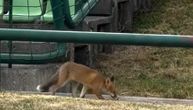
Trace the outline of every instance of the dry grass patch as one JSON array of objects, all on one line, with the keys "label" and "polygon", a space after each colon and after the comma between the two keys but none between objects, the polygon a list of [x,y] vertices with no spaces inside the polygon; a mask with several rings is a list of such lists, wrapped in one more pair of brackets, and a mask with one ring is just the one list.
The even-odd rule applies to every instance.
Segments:
[{"label": "dry grass patch", "polygon": [[102,100],[96,100],[86,99],[74,98],[58,96],[41,95],[37,95],[29,94],[30,95],[24,94],[18,94],[14,93],[0,92],[0,110],[169,110],[174,110],[178,109],[185,110],[192,110],[193,108],[193,106],[177,105],[164,105],[146,104],[132,103],[120,101]]},{"label": "dry grass patch", "polygon": [[[149,47],[121,46],[116,46],[115,53],[108,55],[103,55],[99,56],[98,61],[99,65],[98,69],[107,74],[114,74],[116,77],[116,82],[118,87],[119,93],[123,95],[138,96],[150,96],[161,97],[184,98],[193,98],[193,49],[181,48],[169,48]],[[168,34],[188,34],[193,35],[193,4],[192,0],[154,0],[152,12],[146,13],[137,13],[134,22],[134,33],[145,33]]]}]

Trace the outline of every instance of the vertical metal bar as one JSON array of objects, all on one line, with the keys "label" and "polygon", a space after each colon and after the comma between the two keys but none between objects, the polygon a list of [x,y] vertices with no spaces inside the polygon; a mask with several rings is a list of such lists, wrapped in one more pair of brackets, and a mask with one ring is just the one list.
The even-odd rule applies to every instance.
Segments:
[{"label": "vertical metal bar", "polygon": [[[64,20],[64,10],[63,12],[64,5],[64,1],[62,0],[50,0],[51,5],[52,9],[53,18],[54,22],[55,29],[58,30],[64,30],[65,29]],[[61,47],[59,46],[64,44],[61,43],[60,44],[59,42],[58,47]],[[66,44],[65,43],[64,48],[67,48]],[[58,19],[59,18],[61,19]]]},{"label": "vertical metal bar", "polygon": [[[68,19],[72,19],[71,13],[70,12],[69,0],[66,0],[64,1],[64,7],[66,8],[64,9],[65,15],[68,15],[68,16],[65,16],[65,18],[67,22],[66,23],[70,28],[73,28],[75,26],[74,23],[71,23],[72,21],[69,20]],[[80,5],[83,2],[81,1]],[[78,9],[79,11],[80,9]],[[81,6],[80,6],[81,7]],[[82,9],[82,8],[81,9]],[[82,13],[81,14],[82,14]],[[76,14],[75,14],[76,15]],[[68,20],[68,21],[67,20]],[[69,25],[70,24],[70,25]]]},{"label": "vertical metal bar", "polygon": [[[40,18],[44,20],[42,21],[45,21],[44,16],[45,13],[46,15],[47,5],[48,0],[39,0],[40,5],[41,9],[41,17],[43,18]],[[41,29],[43,28],[43,22],[39,22],[39,24],[42,24],[38,27]]]},{"label": "vertical metal bar", "polygon": [[[65,28],[65,23],[64,25],[65,18],[64,20],[65,16],[64,18],[65,12],[64,14],[64,9],[68,7],[64,7],[64,1],[67,1],[65,0],[52,0],[51,1],[50,0],[52,9],[53,17],[53,18],[56,31],[57,30],[64,30]],[[66,42],[65,44],[63,43],[58,43],[58,47],[62,47],[60,46],[64,45],[64,49],[68,48],[67,47]],[[70,84],[70,91],[72,91],[72,84]],[[58,19],[59,18],[61,19]]]},{"label": "vertical metal bar", "polygon": [[[13,8],[12,10],[13,2],[13,0],[10,0],[9,5],[9,28],[12,28],[12,22],[13,24],[12,19],[12,14],[13,16],[12,12]],[[12,46],[12,41],[10,41],[8,42],[9,52],[9,58],[10,62],[11,62]],[[12,68],[12,63],[10,63],[9,62],[8,67],[11,68]]]},{"label": "vertical metal bar", "polygon": [[[65,27],[64,20],[65,20],[64,17],[65,13],[64,15],[64,8],[67,8],[65,7],[64,6],[64,1],[66,0],[50,0],[50,2],[51,4],[53,17],[55,29],[58,30],[64,30],[66,26]],[[63,44],[64,46],[65,51],[67,49],[67,45],[63,43],[58,43],[58,45],[60,48]],[[58,19],[59,18],[61,19]]]},{"label": "vertical metal bar", "polygon": [[9,5],[9,28],[12,28],[12,12],[13,0],[10,0]]},{"label": "vertical metal bar", "polygon": [[[30,7],[29,0],[27,0],[27,6],[28,16],[28,20],[29,22],[30,14]],[[32,7],[33,7],[33,6],[32,5]]]},{"label": "vertical metal bar", "polygon": [[1,70],[2,72],[1,67],[1,39],[0,42],[0,92],[1,90],[2,78],[2,73]]},{"label": "vertical metal bar", "polygon": [[[64,4],[63,0],[52,0],[50,1],[51,3],[52,10],[53,14],[54,24],[56,30],[64,30],[65,25],[64,24],[64,14],[63,10],[64,6],[63,4]],[[58,19],[59,18],[61,19]]]},{"label": "vertical metal bar", "polygon": [[74,62],[75,58],[74,54],[75,56],[75,47],[74,43],[69,43],[70,56],[70,61],[73,62]]}]

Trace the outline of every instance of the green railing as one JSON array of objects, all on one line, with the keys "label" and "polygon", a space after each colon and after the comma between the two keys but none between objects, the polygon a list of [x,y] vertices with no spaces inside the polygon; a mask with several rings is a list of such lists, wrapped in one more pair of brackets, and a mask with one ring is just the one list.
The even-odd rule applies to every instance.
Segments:
[{"label": "green railing", "polygon": [[[11,41],[23,41],[44,42],[48,42],[69,43],[82,43],[103,44],[113,44],[130,45],[149,46],[170,47],[189,47],[187,48],[193,47],[193,37],[189,35],[173,35],[151,34],[147,34],[125,33],[116,33],[94,32],[86,32],[70,31],[42,30],[19,29],[2,29],[1,27],[0,32],[0,41],[6,40]],[[13,54],[12,52],[11,57],[9,53],[1,53],[0,56],[0,63],[40,63],[44,62],[44,63],[49,61],[55,59],[55,56],[59,57],[64,55],[64,51],[63,51],[65,46],[60,44],[59,49],[55,52],[40,54],[33,55],[19,54]]]},{"label": "green railing", "polygon": [[97,32],[92,32],[72,31],[61,31],[51,30],[53,31],[47,30],[43,30],[17,29],[2,29],[1,27],[0,32],[0,40],[22,41],[46,42],[55,42],[74,43],[82,43],[101,44],[108,44],[137,45],[150,46],[169,47],[193,47],[193,37],[190,35],[173,35],[153,34],[146,34],[126,33],[117,33]]}]

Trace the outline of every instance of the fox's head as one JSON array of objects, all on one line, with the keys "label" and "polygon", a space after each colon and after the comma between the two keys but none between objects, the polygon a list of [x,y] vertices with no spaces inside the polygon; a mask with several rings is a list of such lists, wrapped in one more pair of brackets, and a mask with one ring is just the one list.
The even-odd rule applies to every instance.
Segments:
[{"label": "fox's head", "polygon": [[105,80],[105,87],[106,91],[110,94],[112,98],[117,99],[117,95],[116,90],[114,83],[114,78],[113,75],[110,79],[108,76]]}]

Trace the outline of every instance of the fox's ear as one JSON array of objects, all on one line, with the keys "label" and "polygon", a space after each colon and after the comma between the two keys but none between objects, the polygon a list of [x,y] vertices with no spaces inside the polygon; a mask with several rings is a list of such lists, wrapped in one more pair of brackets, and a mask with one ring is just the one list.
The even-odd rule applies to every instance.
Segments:
[{"label": "fox's ear", "polygon": [[111,76],[110,80],[113,82],[114,82],[114,76]]}]

